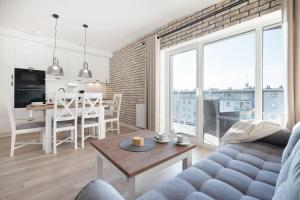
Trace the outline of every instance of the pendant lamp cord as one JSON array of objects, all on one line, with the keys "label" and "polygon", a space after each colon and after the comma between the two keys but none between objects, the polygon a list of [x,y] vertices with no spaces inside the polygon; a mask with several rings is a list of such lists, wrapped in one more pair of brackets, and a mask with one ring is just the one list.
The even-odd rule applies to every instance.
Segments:
[{"label": "pendant lamp cord", "polygon": [[53,54],[53,60],[55,57],[56,43],[57,31],[57,19],[56,17],[55,28],[55,40]]},{"label": "pendant lamp cord", "polygon": [[84,67],[85,69],[86,55],[86,36],[87,28],[85,28],[85,34],[84,47]]}]

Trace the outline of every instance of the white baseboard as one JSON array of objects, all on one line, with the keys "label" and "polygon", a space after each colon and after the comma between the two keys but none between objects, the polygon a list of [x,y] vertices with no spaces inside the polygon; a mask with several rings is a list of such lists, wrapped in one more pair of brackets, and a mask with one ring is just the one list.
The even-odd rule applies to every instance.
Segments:
[{"label": "white baseboard", "polygon": [[123,122],[120,122],[120,125],[125,127],[128,128],[135,130],[139,131],[137,130],[143,130],[139,128]]}]

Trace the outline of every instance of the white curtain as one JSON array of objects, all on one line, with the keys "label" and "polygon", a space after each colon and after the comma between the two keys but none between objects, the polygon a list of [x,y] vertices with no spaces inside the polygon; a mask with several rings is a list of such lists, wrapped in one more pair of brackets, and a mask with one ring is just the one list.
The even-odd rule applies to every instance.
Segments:
[{"label": "white curtain", "polygon": [[159,96],[158,98],[159,92],[159,77],[158,79],[160,60],[160,40],[158,39],[156,34],[147,37],[145,42],[146,48],[146,85],[145,83],[146,89],[146,99],[145,97],[146,103],[146,119],[147,129],[155,131],[159,131],[159,117],[158,119],[159,113]]},{"label": "white curtain", "polygon": [[284,41],[285,63],[287,71],[286,98],[285,100],[286,104],[286,127],[290,129],[292,128],[294,124],[300,121],[300,55],[299,57],[300,49],[300,4],[299,0],[283,0],[283,7],[282,11],[283,21]]}]

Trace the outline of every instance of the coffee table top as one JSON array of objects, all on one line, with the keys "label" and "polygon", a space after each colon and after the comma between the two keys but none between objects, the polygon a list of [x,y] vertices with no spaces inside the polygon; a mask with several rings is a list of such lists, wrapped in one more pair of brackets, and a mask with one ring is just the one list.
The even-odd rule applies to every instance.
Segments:
[{"label": "coffee table top", "polygon": [[119,144],[121,140],[135,136],[147,137],[152,138],[155,134],[155,132],[146,130],[142,130],[136,132],[120,135],[113,137],[100,140],[95,140],[91,141],[91,145],[113,164],[128,177],[132,177],[171,159],[196,147],[196,145],[192,144],[185,146],[179,146],[172,143],[164,144],[157,143],[155,148],[149,151],[143,152],[132,152],[126,151],[120,148]]}]

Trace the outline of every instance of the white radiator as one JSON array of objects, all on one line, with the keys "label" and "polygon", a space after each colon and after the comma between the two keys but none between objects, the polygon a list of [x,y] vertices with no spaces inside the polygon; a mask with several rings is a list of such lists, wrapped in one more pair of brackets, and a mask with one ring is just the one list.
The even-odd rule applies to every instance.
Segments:
[{"label": "white radiator", "polygon": [[145,108],[145,104],[136,104],[136,127],[143,128],[147,127],[146,126]]}]

